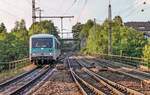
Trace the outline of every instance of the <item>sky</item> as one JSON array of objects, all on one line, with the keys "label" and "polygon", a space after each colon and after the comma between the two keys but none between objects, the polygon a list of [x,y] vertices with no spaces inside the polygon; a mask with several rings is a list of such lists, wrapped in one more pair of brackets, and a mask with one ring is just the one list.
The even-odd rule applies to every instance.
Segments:
[{"label": "sky", "polygon": [[[36,7],[40,7],[44,10],[42,13],[42,15],[51,16],[68,15],[75,16],[75,18],[71,19],[64,19],[64,27],[63,27],[66,32],[68,32],[72,29],[71,28],[76,22],[80,22],[85,23],[88,19],[92,19],[96,18],[97,23],[101,23],[107,18],[108,12],[108,8],[109,0],[36,0]],[[21,19],[25,19],[28,28],[31,25],[32,21],[32,4],[32,0],[0,0],[0,22],[4,22],[9,32],[14,26],[16,21]],[[124,22],[131,21],[149,21],[150,19],[150,0],[111,0],[112,8],[112,15],[113,17],[119,15],[122,17]],[[60,19],[51,19],[59,29],[60,29]],[[144,12],[140,11],[144,8]],[[143,4],[143,2],[146,2],[146,4]]]}]

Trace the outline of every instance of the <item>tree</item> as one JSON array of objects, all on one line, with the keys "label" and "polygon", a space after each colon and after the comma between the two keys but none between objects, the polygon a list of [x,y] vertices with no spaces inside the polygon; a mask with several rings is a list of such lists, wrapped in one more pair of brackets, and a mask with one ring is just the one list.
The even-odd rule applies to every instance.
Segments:
[{"label": "tree", "polygon": [[78,22],[72,27],[73,37],[74,38],[79,39],[79,36],[83,28],[83,24],[82,24],[79,22]]},{"label": "tree", "polygon": [[94,21],[90,20],[88,20],[84,25],[80,34],[80,38],[85,37],[87,38],[89,35],[89,30],[93,27],[94,23]]},{"label": "tree", "polygon": [[[111,23],[112,25],[112,48],[113,52],[112,53],[116,55],[123,55],[137,57],[141,57],[143,55],[142,51],[143,47],[147,44],[147,39],[145,38],[143,33],[141,32],[136,31],[135,29],[124,26],[121,17],[117,16],[116,16]],[[86,48],[83,50],[87,53],[107,53],[108,47],[108,37],[109,21],[106,19],[102,25],[99,25],[97,24],[91,28],[90,28],[87,36],[88,40],[87,38],[86,43],[87,41]],[[84,25],[83,27],[85,27]]]},{"label": "tree", "polygon": [[121,26],[123,26],[123,21],[121,17],[119,16],[115,16],[113,20],[114,20],[115,23],[114,24]]},{"label": "tree", "polygon": [[0,33],[6,33],[7,31],[6,27],[5,27],[4,23],[1,23],[0,26]]},{"label": "tree", "polygon": [[55,27],[53,22],[52,21],[44,20],[44,21],[33,23],[35,24],[32,24],[29,30],[29,35],[37,34],[41,33],[45,33],[55,35],[57,37],[59,37],[58,34],[57,28]]},{"label": "tree", "polygon": [[28,56],[29,48],[29,43],[28,45],[30,35],[40,33],[47,33],[52,34],[56,36],[58,36],[58,33],[56,28],[52,22],[50,21],[45,20],[45,21],[35,23],[30,27],[30,31],[27,30],[25,21],[23,19],[19,21],[16,21],[14,28],[10,31],[12,32],[7,33],[7,30],[4,24],[2,22],[0,25],[0,62],[5,61],[12,61],[24,58]]},{"label": "tree", "polygon": [[[0,33],[0,55],[1,53],[0,57],[0,61],[13,61],[19,59],[21,59],[28,56],[28,43],[29,39],[28,41],[29,36],[28,35],[28,31],[26,27],[25,21],[23,20],[19,21],[16,21],[14,28],[12,29],[10,33]],[[1,24],[1,26],[5,26],[2,24]],[[3,30],[6,30],[4,27]],[[1,30],[2,28],[0,26],[0,28]]]},{"label": "tree", "polygon": [[86,49],[86,53],[94,54],[97,53],[106,53],[107,52],[108,40],[107,41],[108,37],[107,32],[103,30],[102,31],[102,26],[98,25],[95,26],[97,27],[92,27],[89,32],[89,35],[87,41]]},{"label": "tree", "polygon": [[147,59],[150,59],[150,45],[146,45],[143,50],[143,54],[144,56],[143,57]]}]

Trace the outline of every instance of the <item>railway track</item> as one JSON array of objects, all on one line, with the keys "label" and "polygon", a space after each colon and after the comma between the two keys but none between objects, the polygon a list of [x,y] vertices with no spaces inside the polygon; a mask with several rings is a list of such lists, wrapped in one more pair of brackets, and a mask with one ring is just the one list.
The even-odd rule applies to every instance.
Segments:
[{"label": "railway track", "polygon": [[71,65],[73,64],[72,60],[71,63],[68,59],[68,62],[72,76],[76,83],[79,87],[84,95],[96,95],[94,94],[99,95],[130,95],[128,94],[137,95],[145,95],[141,93],[131,89],[118,84],[100,76],[89,70],[84,66],[80,63],[75,63],[78,64],[79,64],[80,67],[83,67],[81,71],[75,70]]},{"label": "railway track", "polygon": [[[78,68],[72,68],[72,65],[74,64],[71,64],[69,59],[67,59],[68,66],[70,70],[72,76],[75,82],[81,91],[83,95],[94,95],[98,93],[104,95],[106,94],[102,94],[102,92],[97,89],[85,81],[77,75],[74,71],[74,70]],[[81,67],[79,66],[81,65],[77,64],[78,67]]]},{"label": "railway track", "polygon": [[[105,78],[109,80],[119,84],[122,85],[123,85],[127,88],[133,89],[139,92],[143,93],[147,95],[147,93],[150,93],[150,87],[149,85],[144,83],[143,80],[140,79],[132,76],[133,75],[128,76],[130,75],[123,73],[125,71],[119,72],[119,69],[113,69],[109,67],[106,67],[108,68],[107,70],[103,70],[99,72],[96,73],[96,74]],[[85,63],[90,63],[84,60],[80,60],[79,62],[83,63],[87,62]],[[105,68],[106,68],[105,65],[103,64]]]},{"label": "railway track", "polygon": [[[111,70],[124,74],[129,76],[140,80],[147,83],[150,83],[150,74],[148,73],[142,72],[137,70],[124,67],[113,65],[115,64],[111,64],[111,62],[104,60],[100,60],[97,59],[93,60],[86,60],[86,62],[92,62],[96,63],[102,67],[106,67]],[[83,61],[85,61],[84,59]]]},{"label": "railway track", "polygon": [[8,81],[4,83],[3,82],[0,86],[0,95],[24,95],[26,93],[34,86],[44,78],[49,72],[53,72],[54,70],[48,66],[44,66],[46,67],[38,68],[37,68],[33,70],[32,71],[25,74],[23,75],[18,76],[20,77],[15,78],[10,81]]}]

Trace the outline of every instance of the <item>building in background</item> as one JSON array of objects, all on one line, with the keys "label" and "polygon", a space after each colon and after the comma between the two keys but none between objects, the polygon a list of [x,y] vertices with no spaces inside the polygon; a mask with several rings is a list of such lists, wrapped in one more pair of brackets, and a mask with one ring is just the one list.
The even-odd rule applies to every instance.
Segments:
[{"label": "building in background", "polygon": [[150,37],[150,21],[146,22],[127,22],[123,24],[126,26],[131,27],[135,29],[140,32],[144,32],[144,33],[146,37]]}]

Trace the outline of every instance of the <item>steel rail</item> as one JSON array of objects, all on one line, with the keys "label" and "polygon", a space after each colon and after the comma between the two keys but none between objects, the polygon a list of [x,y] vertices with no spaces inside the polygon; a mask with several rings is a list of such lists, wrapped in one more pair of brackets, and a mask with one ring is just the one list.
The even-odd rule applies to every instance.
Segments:
[{"label": "steel rail", "polygon": [[77,84],[81,90],[82,91],[84,92],[81,92],[85,95],[87,95],[89,94],[85,92],[87,91],[85,91],[77,80],[79,80],[86,86],[90,89],[91,89],[91,92],[92,90],[95,94],[100,95],[107,95],[90,84],[85,81],[74,72],[70,64],[70,62],[68,58],[68,62],[70,69],[70,73],[71,71],[72,76],[75,80],[77,83]]},{"label": "steel rail", "polygon": [[113,71],[124,74],[125,75],[126,75],[139,80],[141,81],[149,84],[150,83],[150,79],[146,78],[144,79],[139,76],[131,74],[127,72],[122,72],[124,71],[114,69],[110,67],[107,68],[112,71]]},{"label": "steel rail", "polygon": [[38,69],[38,67],[37,67],[32,70],[17,76],[4,82],[0,84],[0,89],[3,88],[3,87],[8,85],[24,77]]},{"label": "steel rail", "polygon": [[118,90],[106,82],[99,78],[93,74],[87,71],[89,70],[86,68],[82,69],[87,72],[87,73],[93,77],[101,83],[110,89],[115,93],[118,95],[126,95],[124,93]]},{"label": "steel rail", "polygon": [[72,72],[72,68],[70,64],[69,58],[68,57],[67,62],[68,63],[70,70],[71,74],[75,82],[81,91],[83,95],[87,95],[89,94],[85,92],[87,91],[85,91],[77,80]]},{"label": "steel rail", "polygon": [[[108,83],[111,84],[112,86],[120,88],[121,89],[128,92],[127,93],[130,93],[135,95],[145,95],[143,93],[138,92],[138,91],[129,88],[122,85],[109,80],[89,70],[82,64],[80,62],[77,61],[80,65],[83,66],[84,68],[83,70],[85,70],[86,71],[89,72],[90,75],[95,75],[95,78],[99,79],[98,78],[101,78],[104,82],[108,84]],[[109,67],[108,68],[109,69]],[[113,69],[114,70],[114,69]],[[115,70],[116,71],[116,70]],[[96,77],[97,76],[97,77]],[[119,95],[120,95],[120,94]]]},{"label": "steel rail", "polygon": [[[137,75],[130,74],[130,72],[124,72],[124,71],[121,71],[121,69],[115,69],[111,67],[110,64],[99,64],[101,62],[100,60],[96,60],[97,63],[103,67],[107,67],[108,70],[117,72],[131,77],[139,80],[146,83],[150,83],[150,79],[149,78],[142,78],[140,77],[141,75],[140,74],[143,74],[140,72],[140,74],[139,74],[140,76],[137,76]],[[144,73],[144,75],[148,76],[149,77],[149,76]],[[90,62],[86,60],[83,61]],[[135,72],[139,73],[139,72],[136,71]],[[132,71],[134,71],[133,68]],[[143,76],[143,75],[142,75]]]},{"label": "steel rail", "polygon": [[41,87],[49,78],[49,76],[50,78],[55,71],[55,67],[52,71],[49,71],[47,76],[41,80],[42,81],[35,86],[33,87],[35,88],[33,88],[26,93],[24,94],[27,95],[31,95]]},{"label": "steel rail", "polygon": [[106,94],[96,88],[87,82],[85,81],[80,77],[72,70],[71,72],[74,74],[76,78],[77,78],[83,83],[90,89],[97,95],[106,95]]},{"label": "steel rail", "polygon": [[124,69],[128,69],[132,71],[136,71],[134,72],[140,73],[146,76],[150,77],[150,73],[144,72],[136,69],[132,69],[125,67],[121,67]]},{"label": "steel rail", "polygon": [[14,78],[14,80],[12,79],[9,81],[5,83],[7,84],[3,83],[1,87],[0,92],[2,95],[5,94],[3,95],[7,94],[6,95],[9,93],[10,93],[16,89],[24,84],[26,83],[24,82],[27,82],[31,80],[31,78],[37,76],[38,73],[42,71],[42,70],[46,68],[46,67],[41,68],[43,69],[39,68],[36,68],[30,72],[29,70],[29,72],[24,74],[21,76],[21,75],[18,77]]},{"label": "steel rail", "polygon": [[101,79],[97,77],[93,74],[88,72],[88,69],[85,67],[86,66],[80,63],[81,62],[75,61],[82,66],[83,68],[84,66],[83,70],[93,77],[101,83],[110,89],[115,93],[119,95],[125,95],[125,94],[113,87]]},{"label": "steel rail", "polygon": [[[28,82],[17,89],[9,93],[9,95],[17,95],[22,92],[22,91],[28,87],[32,84],[36,82],[36,81],[50,70],[52,69],[48,67],[48,69],[47,67],[44,71],[40,72],[42,73],[40,74],[33,79]],[[53,69],[52,71],[54,71]]]},{"label": "steel rail", "polygon": [[136,95],[144,95],[144,94],[137,91],[129,88],[122,85],[109,80],[91,71],[87,69],[85,70],[87,71],[93,75],[94,75],[102,79],[115,87],[117,87],[125,91],[126,91],[131,94]]},{"label": "steel rail", "polygon": [[71,74],[75,82],[81,91],[83,95],[88,95],[88,93],[86,93],[86,92],[82,87],[75,77],[75,76],[72,71],[72,69],[70,69]]}]

